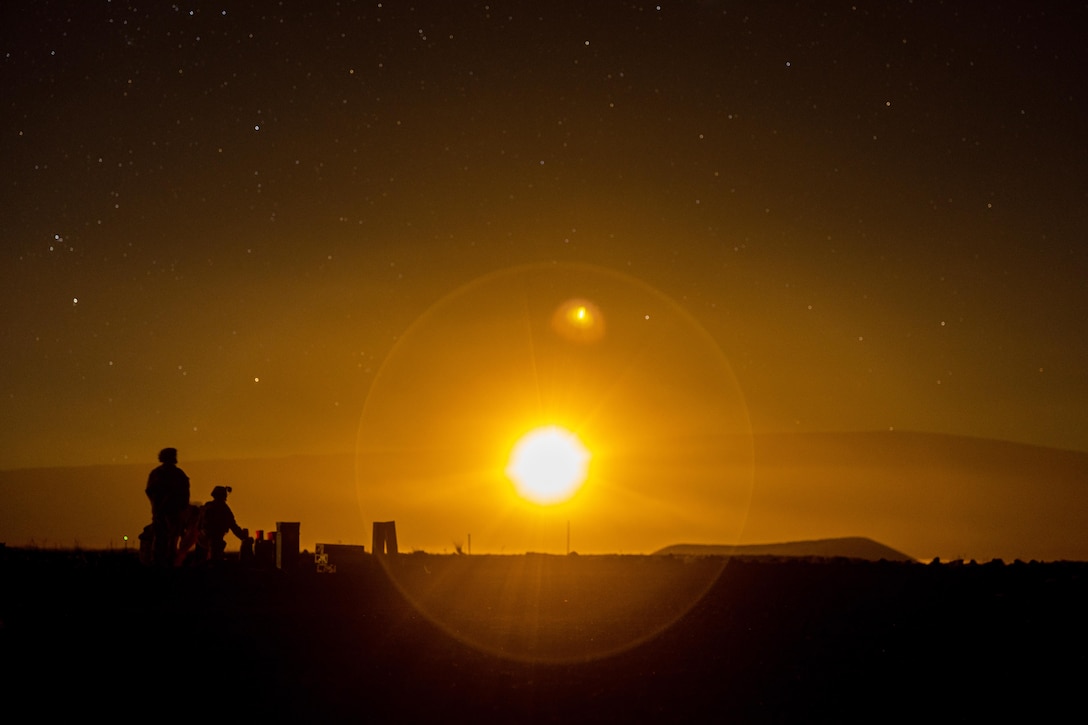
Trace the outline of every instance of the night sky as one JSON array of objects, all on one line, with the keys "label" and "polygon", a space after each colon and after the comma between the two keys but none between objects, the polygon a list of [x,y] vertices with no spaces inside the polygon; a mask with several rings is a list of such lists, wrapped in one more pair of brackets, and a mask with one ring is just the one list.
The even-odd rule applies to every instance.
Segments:
[{"label": "night sky", "polygon": [[710,336],[730,362],[755,432],[904,430],[959,434],[1088,451],[1088,247],[1084,243],[1088,187],[1086,8],[1071,3],[843,2],[181,2],[12,1],[0,9],[3,124],[0,128],[3,354],[0,363],[0,468],[148,462],[163,445],[177,446],[185,460],[353,450],[368,391],[398,339],[437,302],[475,279],[521,265],[568,263],[615,271],[677,302]]}]

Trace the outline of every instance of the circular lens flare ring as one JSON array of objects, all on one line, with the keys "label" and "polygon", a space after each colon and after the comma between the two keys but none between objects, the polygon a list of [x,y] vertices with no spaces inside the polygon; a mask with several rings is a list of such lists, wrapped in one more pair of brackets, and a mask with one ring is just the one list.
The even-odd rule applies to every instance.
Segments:
[{"label": "circular lens flare ring", "polygon": [[560,503],[569,499],[578,491],[586,479],[591,455],[575,434],[557,426],[547,426],[530,431],[519,440],[511,452],[506,474],[512,481],[520,496],[534,503],[545,505]]},{"label": "circular lens flare ring", "polygon": [[[453,532],[471,531],[474,557],[427,554],[426,566],[414,555],[377,557],[399,590],[418,611],[452,637],[503,659],[565,663],[601,658],[625,651],[664,631],[689,611],[715,582],[727,560],[716,556],[697,561],[647,556],[628,560],[609,556],[619,551],[647,553],[677,541],[736,543],[746,520],[753,484],[753,446],[744,398],[725,356],[707,332],[677,302],[627,274],[590,265],[542,264],[505,269],[475,280],[450,293],[411,324],[383,362],[365,399],[357,434],[356,473],[358,500],[364,520],[398,522],[400,541],[417,553],[444,551]],[[568,498],[548,505],[520,496],[511,475],[514,426],[532,421],[541,426],[570,424],[593,453],[587,481]],[[547,556],[560,550],[572,521],[581,557]]]}]

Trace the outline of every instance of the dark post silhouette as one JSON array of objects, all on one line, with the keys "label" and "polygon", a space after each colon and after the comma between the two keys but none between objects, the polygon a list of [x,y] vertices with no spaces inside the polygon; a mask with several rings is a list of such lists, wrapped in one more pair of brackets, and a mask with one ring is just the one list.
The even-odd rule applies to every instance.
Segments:
[{"label": "dark post silhouette", "polygon": [[398,549],[396,532],[394,520],[386,522],[373,522],[372,553],[377,554],[398,554]]},{"label": "dark post silhouette", "polygon": [[276,541],[276,565],[277,569],[291,570],[295,569],[298,563],[300,543],[300,522],[277,522]]},{"label": "dark post silhouette", "polygon": [[152,520],[150,534],[152,542],[152,563],[157,566],[168,567],[173,566],[178,544],[182,531],[182,515],[189,506],[190,486],[189,478],[177,465],[177,450],[173,448],[163,448],[157,457],[161,464],[150,472],[145,490],[151,505]]}]

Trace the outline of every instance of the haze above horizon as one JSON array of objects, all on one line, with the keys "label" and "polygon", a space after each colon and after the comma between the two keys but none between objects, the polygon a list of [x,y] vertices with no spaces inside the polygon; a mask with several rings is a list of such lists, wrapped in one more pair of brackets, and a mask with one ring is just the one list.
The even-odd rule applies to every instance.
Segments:
[{"label": "haze above horizon", "polygon": [[[1088,298],[1086,98],[1079,70],[1087,65],[1083,7],[866,4],[783,9],[761,3],[376,4],[323,10],[298,0],[234,3],[228,10],[46,1],[7,13],[1,69],[6,102],[0,148],[8,172],[2,187],[0,299],[4,312],[4,353],[0,358],[0,468],[152,462],[159,447],[177,446],[187,461],[357,450],[357,434],[384,363],[447,296],[482,278],[535,264],[585,265],[623,275],[675,304],[724,354],[755,432],[918,430],[1088,451],[1088,337],[1083,334]],[[441,378],[455,349],[434,348],[419,375]],[[594,302],[596,290],[586,284],[569,296]],[[603,345],[625,332],[609,326]]]}]

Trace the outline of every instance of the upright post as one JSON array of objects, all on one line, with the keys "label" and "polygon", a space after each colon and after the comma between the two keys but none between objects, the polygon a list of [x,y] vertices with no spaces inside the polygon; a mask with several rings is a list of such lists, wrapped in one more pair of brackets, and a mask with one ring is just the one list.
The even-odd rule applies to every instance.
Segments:
[{"label": "upright post", "polygon": [[372,553],[377,555],[390,554],[398,554],[398,548],[395,524],[394,520],[386,522],[374,522],[372,532]]},{"label": "upright post", "polygon": [[275,548],[276,568],[281,569],[292,570],[296,568],[299,556],[300,536],[300,522],[277,522]]}]

